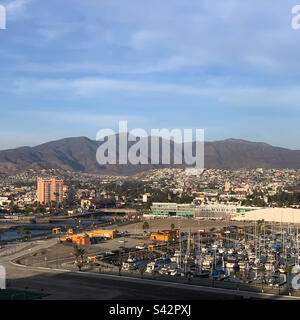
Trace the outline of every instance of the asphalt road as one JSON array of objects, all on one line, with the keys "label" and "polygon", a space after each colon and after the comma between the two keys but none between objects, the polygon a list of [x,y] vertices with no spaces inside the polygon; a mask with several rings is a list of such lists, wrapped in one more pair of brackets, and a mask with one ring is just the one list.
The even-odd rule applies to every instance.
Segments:
[{"label": "asphalt road", "polygon": [[26,288],[32,291],[41,291],[52,294],[44,299],[67,300],[71,299],[74,300],[197,300],[234,299],[234,296],[189,290],[178,288],[176,290],[163,286],[115,280],[113,279],[92,278],[63,273],[58,274],[50,273],[37,274],[26,271],[27,275],[24,277],[12,280],[11,283],[12,287],[22,289]]}]

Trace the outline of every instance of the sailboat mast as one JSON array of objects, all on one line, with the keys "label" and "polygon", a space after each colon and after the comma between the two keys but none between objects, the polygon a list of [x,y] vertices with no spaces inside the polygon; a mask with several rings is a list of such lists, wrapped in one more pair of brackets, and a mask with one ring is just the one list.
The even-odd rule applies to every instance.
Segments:
[{"label": "sailboat mast", "polygon": [[182,253],[181,238],[181,228],[179,224],[179,249],[180,253],[179,258],[179,267],[181,270],[181,261]]},{"label": "sailboat mast", "polygon": [[296,237],[296,241],[297,255],[297,265],[299,265],[299,251],[298,236],[298,222],[297,225]]}]

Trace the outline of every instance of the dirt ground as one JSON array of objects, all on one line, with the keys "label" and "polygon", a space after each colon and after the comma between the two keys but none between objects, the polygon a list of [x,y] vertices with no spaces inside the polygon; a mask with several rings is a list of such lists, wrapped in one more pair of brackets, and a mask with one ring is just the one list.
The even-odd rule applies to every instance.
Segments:
[{"label": "dirt ground", "polygon": [[[146,231],[155,232],[170,229],[172,224],[174,224],[176,228],[180,228],[182,232],[189,232],[187,231],[195,232],[199,230],[209,231],[213,227],[217,229],[217,230],[225,226],[235,225],[239,226],[243,226],[245,222],[233,221],[206,220],[193,219],[191,218],[177,218],[169,217],[167,218],[157,218],[146,221],[149,223],[149,229]],[[143,233],[143,228],[142,228],[144,221],[133,224],[124,226],[118,228],[119,231],[127,231],[130,233]]]}]

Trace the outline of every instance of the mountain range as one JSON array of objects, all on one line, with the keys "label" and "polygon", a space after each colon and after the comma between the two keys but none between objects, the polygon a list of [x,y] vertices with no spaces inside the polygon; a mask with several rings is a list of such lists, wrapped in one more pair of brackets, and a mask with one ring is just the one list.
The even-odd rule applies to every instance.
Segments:
[{"label": "mountain range", "polygon": [[[161,164],[135,165],[129,164],[123,165],[115,164],[99,165],[96,160],[96,152],[98,148],[103,142],[92,140],[86,137],[73,137],[49,142],[33,147],[22,147],[14,149],[0,151],[0,174],[11,175],[27,169],[50,169],[50,168],[101,174],[110,175],[130,175],[156,168],[173,167],[185,167],[182,165],[165,165]],[[270,168],[283,169],[287,168],[296,169],[300,169],[300,150],[292,150],[284,148],[272,146],[268,144],[260,142],[253,142],[237,139],[228,139],[220,141],[205,142],[204,148],[205,152],[205,168],[226,169],[233,169]],[[173,151],[175,143],[171,140],[171,155]],[[128,143],[128,149],[134,143]],[[118,146],[119,137],[117,137],[117,150]]]}]

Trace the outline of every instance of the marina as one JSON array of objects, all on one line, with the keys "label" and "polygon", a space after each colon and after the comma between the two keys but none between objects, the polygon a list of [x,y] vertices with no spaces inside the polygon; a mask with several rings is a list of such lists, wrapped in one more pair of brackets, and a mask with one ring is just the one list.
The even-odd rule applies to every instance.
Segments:
[{"label": "marina", "polygon": [[202,237],[200,232],[180,232],[176,243],[164,243],[156,251],[156,259],[134,259],[134,252],[122,265],[122,271],[132,271],[144,268],[145,274],[160,275],[171,277],[183,277],[191,279],[204,278],[219,281],[226,281],[238,284],[251,284],[263,288],[267,286],[291,290],[291,279],[296,275],[292,273],[293,267],[299,266],[299,237],[297,224],[268,224],[251,222],[242,231],[233,225],[222,229],[222,236]]}]

